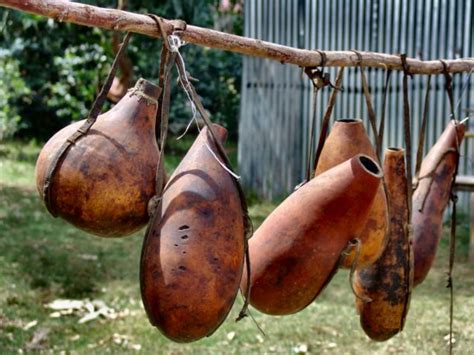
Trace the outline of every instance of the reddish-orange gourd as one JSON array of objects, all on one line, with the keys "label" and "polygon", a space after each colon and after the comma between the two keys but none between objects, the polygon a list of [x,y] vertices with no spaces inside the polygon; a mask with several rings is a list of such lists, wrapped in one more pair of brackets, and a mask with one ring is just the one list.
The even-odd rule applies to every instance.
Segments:
[{"label": "reddish-orange gourd", "polygon": [[452,120],[441,136],[425,157],[422,163],[416,188],[413,195],[413,210],[412,214],[413,234],[413,244],[415,261],[414,274],[414,285],[416,286],[424,280],[432,266],[442,232],[442,224],[443,214],[449,200],[451,184],[458,159],[458,152],[459,146],[464,136],[465,125]]},{"label": "reddish-orange gourd", "polygon": [[[134,89],[125,96],[109,111],[101,115],[86,135],[81,137],[68,149],[59,163],[52,180],[50,208],[60,217],[79,228],[102,237],[115,237],[128,235],[142,228],[148,221],[147,205],[149,200],[155,193],[155,181],[158,151],[155,135],[155,125],[159,87],[141,78],[136,84]],[[46,144],[41,151],[36,166],[36,180],[38,191],[42,196],[47,172],[57,152],[66,140],[81,126],[84,121],[79,121],[68,126],[56,133]]]},{"label": "reddish-orange gourd", "polygon": [[[367,220],[374,199],[378,190],[382,173],[377,163],[368,156],[358,155],[314,178],[294,192],[270,214],[249,241],[251,273],[251,286],[250,303],[256,308],[263,312],[274,315],[283,315],[298,312],[312,302],[331,279],[337,269],[341,253],[352,239],[358,237]],[[246,272],[240,284],[245,293],[247,285]]]},{"label": "reddish-orange gourd", "polygon": [[[325,143],[315,173],[316,176],[358,154],[364,154],[377,161],[375,151],[372,145],[361,120],[357,119],[342,119],[335,122]],[[361,246],[360,253],[357,263],[359,268],[363,268],[375,262],[384,250],[386,243],[386,235],[388,222],[387,207],[387,203],[383,186],[380,186],[373,204],[366,224],[360,235]],[[353,251],[345,257],[341,264],[344,268],[350,268],[354,261],[355,255],[355,251]]]},{"label": "reddish-orange gourd", "polygon": [[[155,326],[167,337],[178,342],[191,342],[212,334],[225,319],[233,304],[238,291],[243,267],[245,243],[243,210],[238,190],[234,179],[219,163],[211,153],[210,149],[217,153],[216,145],[210,135],[208,129],[204,128],[166,185],[155,215],[150,224],[143,246],[141,262],[141,287],[143,303],[151,323]],[[226,129],[217,125],[213,125],[218,139],[223,142],[226,136]]]}]

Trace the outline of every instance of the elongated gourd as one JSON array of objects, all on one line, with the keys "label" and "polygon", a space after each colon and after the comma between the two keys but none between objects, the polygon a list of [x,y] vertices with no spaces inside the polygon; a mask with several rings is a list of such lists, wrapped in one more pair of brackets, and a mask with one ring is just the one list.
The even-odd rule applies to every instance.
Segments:
[{"label": "elongated gourd", "polygon": [[[249,245],[251,272],[251,283],[250,303],[260,311],[274,315],[285,315],[300,311],[312,302],[332,278],[338,267],[341,254],[351,240],[358,237],[367,220],[374,199],[378,190],[382,173],[376,162],[368,156],[357,155],[314,178],[294,192],[269,215],[250,240]],[[240,285],[245,294],[247,284],[246,272]]]},{"label": "elongated gourd", "polygon": [[[238,191],[234,179],[219,163],[210,150],[218,152],[207,128],[204,128],[174,173],[165,187],[161,203],[158,207],[155,217],[151,222],[143,245],[141,263],[141,285],[142,299],[150,322],[155,326],[167,337],[178,342],[191,342],[212,334],[225,319],[232,306],[239,288],[242,273],[245,243],[243,211]],[[223,142],[226,136],[226,130],[221,126],[213,125],[218,139]]]},{"label": "elongated gourd", "polygon": [[[342,119],[335,122],[325,143],[315,173],[316,176],[344,161],[351,158],[357,154],[365,154],[378,162],[374,149],[367,134],[361,119]],[[387,203],[383,186],[380,186],[379,190],[373,204],[366,224],[360,235],[361,244],[360,253],[357,263],[358,267],[361,268],[368,266],[378,259],[385,247],[386,243],[386,235],[388,222],[387,207]],[[355,256],[355,249],[343,259],[341,265],[346,268],[350,268],[354,262]]]},{"label": "elongated gourd", "polygon": [[355,274],[354,283],[356,294],[363,298],[356,298],[357,307],[360,314],[360,322],[366,334],[372,339],[378,341],[384,341],[394,336],[403,329],[406,316],[408,311],[413,280],[413,253],[409,231],[409,219],[407,191],[407,182],[405,168],[404,149],[390,148],[385,151],[384,168],[385,182],[388,190],[389,210],[390,217],[388,233],[388,240],[386,248],[378,260],[373,264],[364,269],[358,269]]},{"label": "elongated gourd", "polygon": [[414,285],[416,286],[423,282],[432,266],[442,232],[443,214],[450,197],[450,189],[458,158],[458,152],[459,146],[464,136],[465,125],[455,121],[451,121],[445,130],[423,160],[420,170],[419,177],[413,196],[413,210],[412,214],[413,234],[413,244],[415,261],[414,274]]}]

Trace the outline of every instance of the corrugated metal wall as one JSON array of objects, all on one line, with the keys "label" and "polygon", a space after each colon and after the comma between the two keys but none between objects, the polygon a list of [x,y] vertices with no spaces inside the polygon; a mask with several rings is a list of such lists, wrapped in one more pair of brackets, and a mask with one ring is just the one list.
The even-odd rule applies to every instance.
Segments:
[{"label": "corrugated metal wall", "polygon": [[[405,53],[410,57],[425,59],[474,57],[474,7],[471,0],[397,0],[245,0],[245,36],[302,48],[328,50],[348,50],[353,49],[391,53]],[[305,158],[311,114],[311,84],[301,73],[301,68],[258,58],[244,57],[239,138],[239,169],[244,185],[256,191],[265,198],[277,199],[287,194],[303,179]],[[359,72],[354,68],[346,68],[343,82],[344,92],[338,95],[333,118],[362,118],[368,128],[367,111],[361,89]],[[393,71],[386,111],[387,122],[383,146],[403,146],[402,115],[402,74]],[[438,75],[431,78],[431,101],[426,138],[426,150],[431,147],[449,120],[448,100],[444,90],[444,76]],[[417,75],[410,82],[410,93],[414,148],[417,144],[427,77]],[[366,69],[377,115],[379,120],[385,70]],[[473,139],[463,141],[459,174],[473,174],[474,144]],[[456,113],[458,118],[466,116],[465,108],[474,107],[474,74]],[[326,87],[319,94],[317,103],[319,116],[316,131],[318,136],[320,123],[331,89]],[[459,99],[462,85],[467,75],[455,74],[454,79],[454,89],[455,101]],[[467,196],[461,196],[462,207],[467,208]],[[330,68],[331,79],[335,79],[337,68]],[[474,131],[474,121],[470,128]]]}]

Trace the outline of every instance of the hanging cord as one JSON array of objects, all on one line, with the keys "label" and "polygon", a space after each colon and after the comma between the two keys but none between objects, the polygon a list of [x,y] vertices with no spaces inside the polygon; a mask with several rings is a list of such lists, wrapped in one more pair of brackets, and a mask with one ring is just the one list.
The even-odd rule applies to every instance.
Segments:
[{"label": "hanging cord", "polygon": [[425,94],[422,121],[420,129],[420,135],[418,143],[417,153],[416,157],[415,174],[415,183],[414,190],[416,190],[418,186],[419,180],[419,175],[423,158],[425,137],[427,120],[429,108],[430,97],[431,75],[428,75],[426,86],[426,90]]},{"label": "hanging cord", "polygon": [[55,218],[57,214],[52,205],[52,198],[51,194],[53,182],[56,172],[60,164],[65,157],[68,150],[81,137],[87,134],[96,121],[102,109],[116,73],[118,65],[128,45],[131,36],[131,32],[127,32],[121,45],[115,57],[106,79],[99,93],[94,102],[86,120],[61,146],[54,156],[47,170],[45,180],[43,187],[43,199],[48,210]]},{"label": "hanging cord", "polygon": [[382,151],[383,139],[385,127],[385,118],[386,106],[388,94],[388,90],[391,76],[392,70],[388,69],[386,69],[385,83],[384,85],[382,102],[382,106],[381,119],[379,125],[378,133],[377,148],[376,146],[377,156],[380,158],[382,155]]},{"label": "hanging cord", "polygon": [[[454,310],[454,295],[453,272],[455,256],[456,236],[456,229],[457,225],[456,214],[457,196],[455,190],[456,177],[457,175],[459,164],[459,148],[460,142],[457,141],[457,155],[458,153],[455,169],[451,186],[451,192],[450,196],[452,203],[451,220],[450,233],[449,256],[449,266],[447,276],[447,286],[450,290],[450,305],[449,328],[449,351],[451,355],[453,352],[453,332]],[[472,68],[468,76],[460,97],[456,106],[459,106],[463,94],[472,73]]]},{"label": "hanging cord", "polygon": [[314,140],[316,127],[317,111],[317,94],[319,90],[329,85],[330,86],[336,89],[336,87],[330,82],[330,78],[329,73],[324,73],[324,70],[327,59],[325,52],[318,50],[314,50],[318,52],[321,58],[321,70],[316,67],[308,67],[304,68],[304,72],[308,77],[311,81],[313,86],[313,100],[312,117],[310,129],[310,133],[308,139],[306,171],[305,179],[302,184],[298,184],[297,188],[301,187],[305,183],[311,180],[313,170],[311,166],[311,162],[313,158],[314,150]]},{"label": "hanging cord", "polygon": [[[167,33],[166,32],[163,19],[157,15],[151,14],[146,14],[155,21],[158,31],[162,38],[162,48],[160,56],[159,81],[158,86],[161,90],[161,94],[158,100],[157,115],[156,123],[160,138],[159,143],[159,155],[157,165],[155,184],[155,196],[149,201],[149,214],[152,215],[157,210],[157,206],[163,192],[165,175],[164,170],[164,154],[168,130],[170,101],[171,83],[171,72],[176,54],[171,52]],[[185,23],[180,27],[185,28]]]},{"label": "hanging cord", "polygon": [[[455,188],[456,177],[458,172],[460,143],[456,131],[456,149],[455,147],[456,161],[455,169],[450,188],[450,197],[452,204],[450,234],[449,251],[449,262],[447,276],[447,287],[450,291],[449,322],[449,353],[452,354],[453,350],[453,331],[454,309],[454,294],[453,279],[452,275],[453,271],[455,255],[456,237],[456,208],[457,198]],[[443,64],[443,74],[445,78],[445,88],[450,104],[450,118],[457,128],[455,119],[453,91],[452,83],[453,79],[449,73],[447,64],[442,60],[439,61]]]},{"label": "hanging cord", "polygon": [[[414,207],[420,212],[423,210],[427,197],[432,185],[433,181],[433,176],[437,169],[439,165],[447,155],[452,153],[460,155],[459,151],[455,148],[448,148],[438,159],[434,165],[433,169],[429,172],[422,176],[418,177],[415,181],[415,188],[420,187],[419,182],[423,179],[429,179],[428,183],[421,194],[422,197],[418,200],[417,206]],[[471,69],[463,85],[463,88],[455,108],[450,110],[454,112],[458,108],[462,98],[466,91],[473,69]],[[467,117],[458,123],[463,124],[471,117]],[[450,122],[456,126],[457,124],[454,120]],[[447,88],[446,84],[444,88]]]},{"label": "hanging cord", "polygon": [[[342,82],[344,70],[344,67],[340,67],[337,75],[336,80],[327,105],[322,121],[320,134],[318,144],[315,155],[314,162],[314,167],[313,172],[317,168],[327,135],[328,131],[330,118],[332,114],[336,101],[336,96],[339,91],[343,91],[342,86]],[[312,109],[315,110],[315,107]]]},{"label": "hanging cord", "polygon": [[411,236],[411,226],[412,204],[412,195],[413,191],[412,180],[412,169],[411,136],[410,108],[409,104],[408,91],[408,77],[411,76],[406,59],[406,54],[401,54],[400,57],[402,63],[403,69],[403,102],[404,124],[404,132],[406,149],[405,154],[406,164],[407,186],[407,204],[408,216],[410,216],[410,220],[408,224],[409,233]]},{"label": "hanging cord", "polygon": [[445,89],[447,93],[450,105],[450,119],[455,119],[454,107],[453,88],[452,83],[453,79],[451,74],[449,73],[447,64],[444,60],[440,60],[441,63],[443,67],[443,73],[445,80]]},{"label": "hanging cord", "polygon": [[[373,132],[376,143],[376,149],[380,146],[379,140],[379,136],[377,131],[376,116],[373,105],[373,103],[365,71],[362,65],[362,56],[360,52],[356,50],[352,50],[357,56],[357,65],[359,66],[362,84],[363,91],[368,111],[368,115],[370,124]],[[382,160],[377,149],[376,154],[379,162]]]},{"label": "hanging cord", "polygon": [[[406,162],[405,166],[406,170],[407,187],[407,223],[405,227],[405,233],[411,246],[412,240],[412,201],[413,189],[412,166],[411,127],[410,110],[408,94],[408,77],[411,76],[406,59],[406,54],[401,54],[400,57],[403,68],[403,92],[404,136],[406,148],[405,151],[405,158]],[[401,326],[403,327],[408,310],[409,300],[412,285],[411,283],[407,285],[407,296],[405,300],[404,313],[401,322]],[[412,264],[409,261],[411,256],[414,254],[409,250],[409,254],[407,260],[408,262],[405,268],[406,275],[408,276],[411,274],[410,265],[412,268]]]},{"label": "hanging cord", "polygon": [[195,112],[197,110],[207,127],[217,149],[217,154],[206,144],[208,149],[216,160],[223,168],[227,172],[232,176],[239,195],[243,212],[244,228],[245,257],[247,276],[247,289],[244,298],[244,304],[236,320],[239,321],[247,316],[251,317],[260,331],[265,334],[249,311],[249,303],[251,288],[251,267],[248,244],[248,239],[253,235],[253,228],[251,220],[248,213],[248,208],[242,188],[239,182],[239,176],[234,172],[229,159],[222,144],[216,137],[212,123],[195,89],[190,80],[190,76],[186,71],[184,59],[178,49],[183,45],[181,39],[177,36],[172,34],[170,37],[170,47],[171,51],[177,54],[175,61],[178,70],[180,83],[186,94],[190,102],[193,109],[193,121],[195,121],[198,130],[200,130],[197,120]]},{"label": "hanging cord", "polygon": [[456,111],[459,107],[461,103],[463,97],[467,89],[471,76],[472,72],[474,71],[474,67],[472,67],[468,74],[466,79],[461,90],[461,93],[457,102],[455,106],[454,111]]},{"label": "hanging cord", "polygon": [[340,263],[344,260],[344,258],[351,254],[354,249],[356,250],[354,260],[352,263],[349,275],[349,281],[351,289],[354,295],[359,299],[366,303],[372,302],[372,299],[364,295],[358,294],[355,288],[354,283],[354,275],[356,270],[359,263],[359,259],[360,255],[361,247],[362,244],[359,238],[355,238],[350,240],[347,245],[345,249],[341,252]]},{"label": "hanging cord", "polygon": [[[385,118],[386,98],[388,91],[388,87],[391,71],[387,70],[384,92],[384,102],[382,110],[382,117],[379,126],[379,130],[377,130],[376,115],[374,110],[372,97],[370,93],[370,90],[365,71],[362,65],[362,56],[360,52],[355,50],[351,50],[357,55],[361,78],[363,91],[367,107],[369,120],[373,132],[375,143],[375,154],[379,164],[382,162],[382,147],[385,124]],[[386,183],[385,176],[382,176],[382,186],[386,201],[387,216],[391,216],[391,200],[388,191],[388,187]],[[388,222],[385,229],[385,233],[388,233]]]},{"label": "hanging cord", "polygon": [[450,231],[449,254],[449,265],[447,275],[447,287],[450,291],[449,321],[449,351],[451,355],[453,351],[453,331],[454,309],[454,298],[453,271],[455,255],[456,237],[456,212],[457,196],[455,191],[455,187],[456,177],[458,169],[458,158],[456,162],[455,173],[452,180],[450,197],[452,202],[451,221]]}]

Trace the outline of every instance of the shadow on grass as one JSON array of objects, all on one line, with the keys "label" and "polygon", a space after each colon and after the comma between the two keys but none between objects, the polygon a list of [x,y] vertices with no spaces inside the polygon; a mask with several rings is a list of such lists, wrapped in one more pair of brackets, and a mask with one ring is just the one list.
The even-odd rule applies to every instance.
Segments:
[{"label": "shadow on grass", "polygon": [[52,218],[42,206],[35,191],[8,186],[0,186],[0,192],[3,197],[0,203],[0,258],[6,263],[5,268],[9,269],[14,278],[27,280],[32,289],[41,289],[47,293],[51,292],[58,293],[62,297],[78,298],[83,297],[90,297],[111,280],[129,278],[138,283],[138,262],[141,239],[133,236],[120,240],[104,239],[90,235],[80,231],[61,220]]}]

